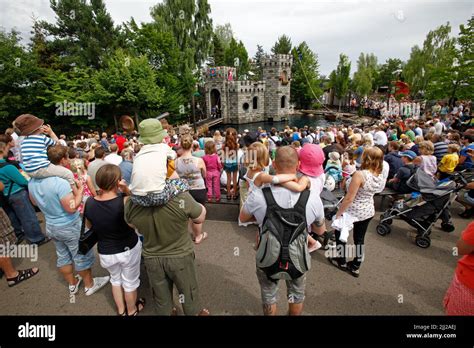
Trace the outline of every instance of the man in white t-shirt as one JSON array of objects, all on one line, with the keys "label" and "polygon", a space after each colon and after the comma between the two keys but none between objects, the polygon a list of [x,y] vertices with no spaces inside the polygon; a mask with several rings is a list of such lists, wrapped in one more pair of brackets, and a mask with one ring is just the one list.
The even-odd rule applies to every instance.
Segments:
[{"label": "man in white t-shirt", "polygon": [[380,126],[377,126],[375,130],[374,137],[373,136],[374,144],[377,145],[385,147],[387,145],[388,141],[388,139],[386,133],[382,130]]},{"label": "man in white t-shirt", "polygon": [[[239,217],[241,222],[245,222],[256,221],[261,228],[264,219],[267,214],[267,204],[262,190],[258,189],[251,191],[240,213]],[[316,233],[321,234],[325,231],[325,222],[323,205],[319,196],[320,192],[311,189],[309,198],[306,204],[306,220],[310,228]],[[257,276],[261,289],[261,293],[263,305],[263,310],[265,315],[275,315],[278,289],[278,282],[274,282],[269,280],[263,270],[257,267]],[[305,296],[305,287],[306,273],[298,278],[286,281],[290,315],[300,315],[303,309],[303,304]],[[277,149],[274,167],[277,174],[296,174],[299,162],[297,153],[291,146],[285,146]],[[284,209],[293,208],[299,198],[300,193],[291,191],[281,186],[271,186],[272,194],[277,204]]]},{"label": "man in white t-shirt", "polygon": [[64,135],[60,135],[58,142],[60,145],[65,146],[67,147],[66,136]]},{"label": "man in white t-shirt", "polygon": [[442,134],[445,129],[445,127],[443,123],[441,123],[439,119],[436,118],[432,121],[434,122],[435,134],[440,135]]},{"label": "man in white t-shirt", "polygon": [[118,155],[118,148],[117,144],[112,144],[111,143],[110,148],[111,153],[105,157],[105,161],[111,164],[113,164],[118,166],[123,161],[122,157]]}]

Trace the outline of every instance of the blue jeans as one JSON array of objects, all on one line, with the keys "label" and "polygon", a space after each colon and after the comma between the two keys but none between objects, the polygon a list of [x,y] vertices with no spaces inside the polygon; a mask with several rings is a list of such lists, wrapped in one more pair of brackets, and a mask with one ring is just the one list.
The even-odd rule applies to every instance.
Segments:
[{"label": "blue jeans", "polygon": [[79,254],[78,252],[81,224],[81,220],[79,217],[68,225],[62,226],[46,225],[46,235],[52,239],[56,247],[57,261],[57,267],[60,268],[65,266],[74,264],[75,271],[83,271],[91,268],[95,260],[95,256],[93,247],[86,255]]},{"label": "blue jeans", "polygon": [[28,194],[26,190],[22,190],[9,196],[9,203],[6,210],[16,234],[18,238],[23,235],[22,230],[30,243],[36,243],[42,241],[45,237],[42,232],[34,208],[30,202]]}]

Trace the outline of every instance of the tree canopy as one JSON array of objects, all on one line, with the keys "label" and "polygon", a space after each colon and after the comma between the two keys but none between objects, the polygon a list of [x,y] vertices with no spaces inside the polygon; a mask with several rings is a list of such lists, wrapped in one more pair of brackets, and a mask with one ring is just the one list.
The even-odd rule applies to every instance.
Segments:
[{"label": "tree canopy", "polygon": [[291,40],[288,36],[284,35],[283,35],[279,37],[277,41],[274,45],[271,50],[273,54],[290,54],[292,48],[292,44]]},{"label": "tree canopy", "polygon": [[291,99],[296,105],[299,108],[307,109],[312,107],[312,103],[321,96],[322,92],[320,87],[319,70],[319,65],[317,56],[308,46],[306,42],[302,42],[292,50],[293,58],[291,90]]}]

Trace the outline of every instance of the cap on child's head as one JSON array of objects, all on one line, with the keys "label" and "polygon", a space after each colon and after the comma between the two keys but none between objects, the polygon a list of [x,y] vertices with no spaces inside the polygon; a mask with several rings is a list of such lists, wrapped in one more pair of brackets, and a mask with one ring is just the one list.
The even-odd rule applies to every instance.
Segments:
[{"label": "cap on child's head", "polygon": [[416,158],[417,157],[416,153],[410,150],[406,150],[408,151],[401,152],[400,155],[402,157],[407,157],[411,159],[412,160]]}]

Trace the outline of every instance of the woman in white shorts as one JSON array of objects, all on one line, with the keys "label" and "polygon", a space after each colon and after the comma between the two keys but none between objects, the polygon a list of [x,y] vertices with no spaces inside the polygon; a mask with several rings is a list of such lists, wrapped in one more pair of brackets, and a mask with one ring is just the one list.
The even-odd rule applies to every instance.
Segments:
[{"label": "woman in white shorts", "polygon": [[98,250],[101,266],[109,271],[113,295],[117,308],[118,314],[122,316],[136,316],[144,307],[145,299],[137,299],[137,289],[140,284],[140,267],[142,244],[134,230],[124,221],[124,204],[128,197],[123,197],[120,191],[124,192],[128,191],[126,183],[122,181],[120,168],[112,164],[107,164],[100,168],[96,175],[96,182],[102,193],[95,197],[91,197],[86,203],[84,211],[88,227],[92,228],[98,237]]}]

